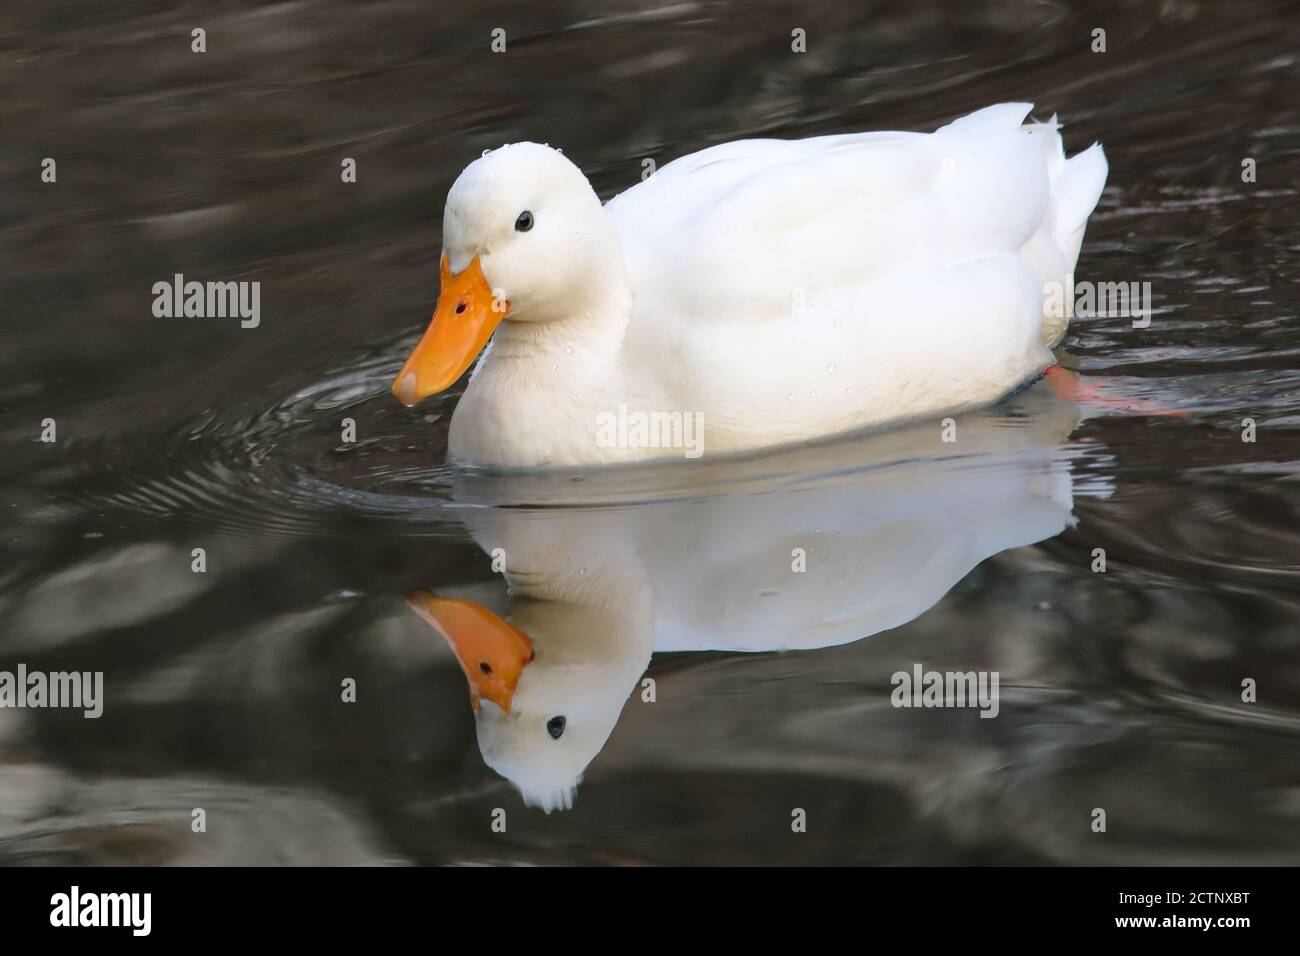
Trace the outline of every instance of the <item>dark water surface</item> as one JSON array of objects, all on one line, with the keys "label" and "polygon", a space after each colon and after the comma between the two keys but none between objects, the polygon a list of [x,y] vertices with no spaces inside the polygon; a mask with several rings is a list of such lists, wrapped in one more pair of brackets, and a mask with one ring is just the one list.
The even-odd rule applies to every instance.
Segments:
[{"label": "dark water surface", "polygon": [[[424,862],[1300,863],[1300,345],[1296,264],[1300,246],[1300,22],[1295,5],[1261,2],[734,4],[561,3],[544,5],[301,2],[220,7],[59,0],[12,9],[0,25],[3,335],[0,346],[0,669],[104,671],[105,714],[0,709],[0,863]],[[453,473],[443,462],[454,392],[408,412],[387,387],[435,302],[441,206],[454,175],[485,148],[526,138],[562,146],[607,197],[638,181],[644,157],[666,160],[735,137],[934,127],[978,106],[1016,98],[1062,117],[1069,152],[1103,140],[1112,172],[1080,257],[1080,279],[1152,282],[1156,310],[1146,330],[1121,317],[1075,320],[1061,362],[1181,417],[1073,405],[1040,386],[996,409],[961,416],[956,446],[929,424],[729,462],[527,478]],[[636,692],[612,711],[578,680],[570,721],[612,726],[567,812],[542,814],[482,762],[463,678],[448,648],[401,600],[421,588],[522,614],[656,686],[653,704]],[[153,318],[150,286],[174,275],[262,282],[262,324]],[[894,709],[890,676],[919,662],[927,669],[998,671],[1001,711]],[[488,553],[522,554],[521,578],[590,576],[588,606],[558,606],[507,590]],[[793,548],[828,573],[791,574]],[[359,182],[339,183],[342,157],[357,159]],[[208,29],[208,53],[189,52],[193,27]],[[508,53],[488,53],[495,26],[508,30]],[[794,27],[808,30],[808,54],[789,52]],[[44,156],[58,159],[57,184],[39,181]],[[207,810],[208,833],[191,832],[192,808]],[[807,811],[808,832],[791,833],[792,809]],[[340,441],[341,419],[356,420],[358,441]],[[1107,30],[1107,53],[1089,50],[1095,27]],[[194,547],[206,549],[207,573],[190,571]],[[358,682],[356,703],[339,700],[344,678]],[[57,443],[39,441],[45,418],[57,422]],[[1242,182],[1242,159],[1256,159],[1257,182]],[[1107,832],[1091,831],[1094,808],[1106,809]]]}]

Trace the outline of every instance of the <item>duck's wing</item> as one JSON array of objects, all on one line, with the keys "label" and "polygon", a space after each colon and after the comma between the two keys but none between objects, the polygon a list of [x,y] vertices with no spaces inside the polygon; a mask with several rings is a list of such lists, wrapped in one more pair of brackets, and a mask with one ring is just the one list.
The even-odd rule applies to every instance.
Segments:
[{"label": "duck's wing", "polygon": [[[746,140],[715,147],[676,160],[608,203],[607,210],[621,237],[630,281],[640,300],[651,299],[656,315],[683,321],[760,321],[788,316],[800,297],[809,302],[826,290],[858,289],[879,277],[934,270],[983,257],[1015,253],[1050,222],[1053,186],[1066,166],[1055,123],[1020,125],[1032,106],[1012,103],[988,107],[929,134],[886,132],[826,136],[798,141]],[[1100,190],[1100,181],[1089,197],[1090,183],[1076,184],[1077,197],[1056,228],[1063,235],[1079,234]]]}]

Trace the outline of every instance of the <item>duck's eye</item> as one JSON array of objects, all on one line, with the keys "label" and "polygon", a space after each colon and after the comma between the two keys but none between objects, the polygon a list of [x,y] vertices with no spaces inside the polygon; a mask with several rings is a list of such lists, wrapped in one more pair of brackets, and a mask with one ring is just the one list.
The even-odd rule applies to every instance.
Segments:
[{"label": "duck's eye", "polygon": [[563,716],[554,716],[547,723],[547,730],[550,736],[554,739],[559,739],[564,732],[566,725],[566,718]]},{"label": "duck's eye", "polygon": [[484,675],[490,675],[492,672],[492,668],[490,664],[486,662],[480,662],[479,667],[481,671]]},{"label": "duck's eye", "polygon": [[515,230],[521,232],[528,232],[533,226],[534,221],[532,213],[528,211],[524,211],[518,217],[515,223]]}]

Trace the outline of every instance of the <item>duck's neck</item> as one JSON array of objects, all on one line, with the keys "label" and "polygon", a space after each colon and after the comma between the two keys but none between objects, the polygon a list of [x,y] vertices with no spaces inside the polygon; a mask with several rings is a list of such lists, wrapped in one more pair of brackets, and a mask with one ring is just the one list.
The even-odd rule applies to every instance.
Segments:
[{"label": "duck's neck", "polygon": [[634,399],[622,374],[622,350],[632,313],[632,294],[620,267],[592,277],[581,294],[573,297],[565,314],[543,321],[503,321],[452,417],[448,449],[454,460],[508,468],[560,466],[592,459],[591,446],[596,442],[596,416],[603,410]]},{"label": "duck's neck", "polygon": [[614,361],[622,345],[631,318],[632,296],[621,268],[594,275],[583,290],[567,300],[555,316],[544,320],[505,320],[497,330],[484,366],[497,362],[539,366],[534,371],[544,376],[545,370],[556,364],[587,369]]}]

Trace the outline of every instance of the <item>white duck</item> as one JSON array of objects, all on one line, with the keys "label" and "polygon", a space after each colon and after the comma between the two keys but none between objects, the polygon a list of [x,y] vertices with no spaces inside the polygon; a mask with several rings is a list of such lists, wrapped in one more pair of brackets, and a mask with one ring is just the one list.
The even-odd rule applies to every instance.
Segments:
[{"label": "white duck", "polygon": [[1077,259],[1086,221],[1098,201],[1108,169],[1100,144],[1066,161],[1056,122],[1022,124],[1032,105],[1010,102],[981,109],[930,134],[886,132],[826,136],[797,141],[743,140],[679,158],[603,206],[582,172],[558,151],[531,142],[504,146],[469,164],[449,191],[444,217],[441,292],[432,322],[394,381],[393,392],[407,406],[453,386],[496,333],[454,412],[448,441],[451,460],[506,469],[597,464],[684,453],[623,432],[618,442],[600,440],[601,429],[618,413],[698,416],[703,451],[731,452],[817,438],[857,427],[993,402],[1048,367],[1066,321],[1044,309],[1044,283],[1064,281]]},{"label": "white duck", "polygon": [[[548,810],[569,807],[584,769],[603,747],[654,653],[707,650],[743,652],[816,649],[854,641],[917,618],[987,556],[1053,536],[1072,522],[1071,458],[1078,452],[1065,441],[1079,419],[1078,408],[1038,388],[1019,399],[1015,419],[979,412],[958,420],[959,444],[942,445],[937,424],[914,427],[689,471],[703,489],[735,488],[737,479],[777,476],[761,493],[695,495],[633,507],[468,507],[462,512],[478,545],[503,557],[513,595],[506,617],[464,598],[418,593],[407,602],[450,643],[470,684],[479,745],[485,762],[516,785],[527,803]],[[545,491],[526,476],[513,476],[492,487],[492,499],[535,500]],[[456,497],[474,505],[477,478],[463,478]],[[596,475],[584,483],[581,499],[600,498],[605,489]],[[804,554],[797,571],[795,548]]]}]

